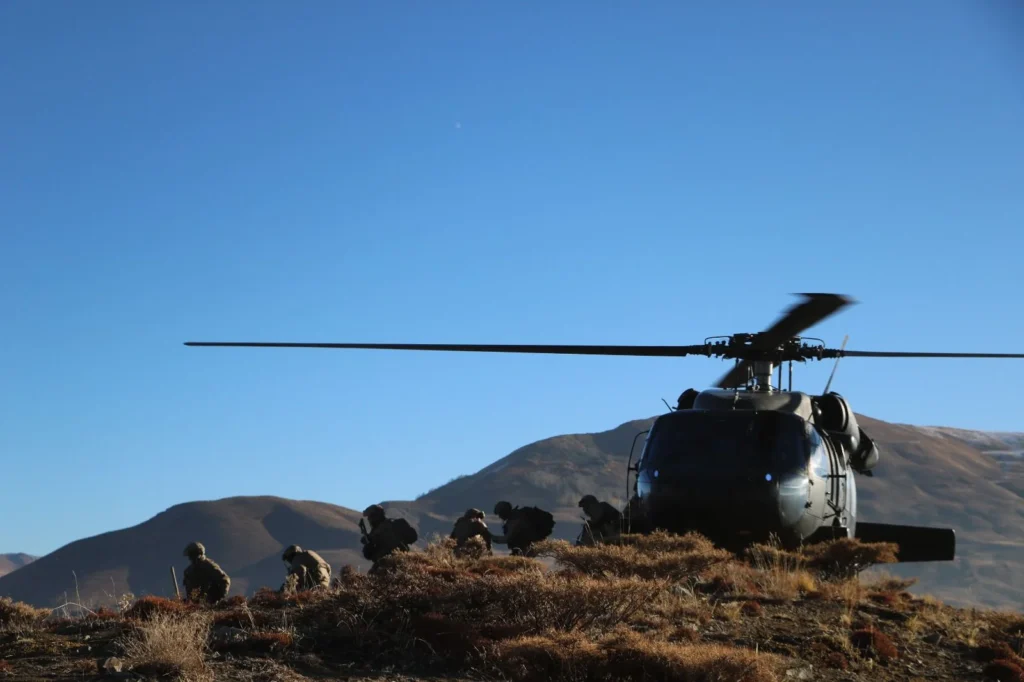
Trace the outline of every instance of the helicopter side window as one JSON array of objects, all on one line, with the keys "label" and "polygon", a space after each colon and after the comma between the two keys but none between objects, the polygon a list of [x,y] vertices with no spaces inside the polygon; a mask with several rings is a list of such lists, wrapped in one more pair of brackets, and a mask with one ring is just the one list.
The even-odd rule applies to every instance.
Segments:
[{"label": "helicopter side window", "polygon": [[810,450],[810,467],[814,475],[820,478],[824,478],[828,476],[829,472],[829,465],[827,452],[819,434],[815,428],[807,426],[807,437]]}]

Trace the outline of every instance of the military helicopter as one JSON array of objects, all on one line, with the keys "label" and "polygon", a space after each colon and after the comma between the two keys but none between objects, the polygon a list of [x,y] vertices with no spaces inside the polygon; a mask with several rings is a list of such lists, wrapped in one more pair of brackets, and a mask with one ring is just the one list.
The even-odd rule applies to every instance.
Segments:
[{"label": "military helicopter", "polygon": [[[734,366],[711,389],[684,391],[676,408],[656,418],[647,435],[636,466],[631,451],[627,465],[627,493],[630,473],[635,473],[632,496],[625,512],[626,531],[646,532],[655,528],[680,533],[697,530],[723,547],[740,547],[775,536],[787,547],[841,537],[899,544],[899,562],[953,560],[955,553],[955,531],[946,529],[858,521],[856,473],[871,477],[880,457],[878,447],[858,423],[847,399],[829,389],[837,367],[821,395],[792,390],[792,363],[848,357],[1024,358],[1024,354],[857,351],[829,348],[820,340],[798,334],[855,302],[845,295],[821,293],[806,294],[765,331],[706,338],[703,344],[682,346],[535,345],[234,342],[185,342],[187,346],[365,349],[666,357],[703,356],[735,360]],[[782,389],[783,364],[789,365],[789,387]],[[771,378],[778,368],[778,383],[773,387]]]}]

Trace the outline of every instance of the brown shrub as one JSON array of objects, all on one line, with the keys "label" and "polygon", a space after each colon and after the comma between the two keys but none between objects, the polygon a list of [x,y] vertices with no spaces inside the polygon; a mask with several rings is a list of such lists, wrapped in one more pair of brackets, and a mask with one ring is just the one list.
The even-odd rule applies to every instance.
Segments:
[{"label": "brown shrub", "polygon": [[896,563],[897,559],[898,545],[891,543],[863,543],[856,539],[847,538],[829,542],[801,547],[801,554],[807,562],[807,567],[816,571],[823,579],[850,579],[860,572],[874,565]]},{"label": "brown shrub", "polygon": [[464,662],[467,653],[479,644],[549,630],[601,632],[630,619],[665,587],[664,583],[628,579],[596,579],[576,573],[539,575],[531,572],[478,575],[460,567],[432,566],[418,560],[398,560],[393,566],[395,573],[384,576],[373,575],[358,589],[341,586],[322,601],[296,612],[294,623],[314,641],[313,647],[327,649],[365,663],[414,657],[421,664],[449,665]]},{"label": "brown shrub", "polygon": [[749,616],[759,616],[762,612],[762,608],[760,603],[756,601],[748,601],[742,604],[741,611],[742,613]]},{"label": "brown shrub", "polygon": [[1022,662],[1014,651],[1006,642],[1000,641],[993,641],[977,647],[975,654],[976,659],[980,662],[990,662],[999,659],[1004,659],[1012,661],[1018,664]]},{"label": "brown shrub", "polygon": [[106,607],[100,607],[99,609],[87,616],[87,620],[112,620],[117,619],[121,616],[116,612]]},{"label": "brown shrub", "polygon": [[288,602],[288,598],[283,594],[265,586],[258,589],[248,601],[251,605],[263,608],[274,609],[280,609]]},{"label": "brown shrub", "polygon": [[250,633],[248,641],[249,647],[255,652],[265,653],[270,652],[277,652],[291,647],[294,643],[294,637],[291,633],[282,631],[259,631]]},{"label": "brown shrub", "polygon": [[983,673],[987,678],[1001,682],[1024,682],[1024,669],[1012,661],[1003,659],[998,659],[985,666]]},{"label": "brown shrub", "polygon": [[695,627],[687,627],[685,626],[674,629],[669,637],[669,641],[673,641],[694,642],[700,639],[700,635],[698,631]]},{"label": "brown shrub", "polygon": [[241,595],[233,595],[235,596],[228,597],[223,601],[223,605],[227,607],[238,607],[246,604],[246,600],[245,596]]},{"label": "brown shrub", "polygon": [[125,619],[142,621],[149,620],[160,614],[181,614],[197,610],[197,604],[190,602],[186,602],[155,596],[145,596],[135,601],[124,613]]},{"label": "brown shrub", "polygon": [[476,575],[506,575],[516,573],[524,573],[540,575],[545,573],[545,566],[534,559],[521,556],[498,556],[484,557],[466,564],[466,570]]},{"label": "brown shrub", "polygon": [[485,637],[471,624],[454,620],[440,613],[431,612],[416,616],[412,620],[412,634],[426,643],[437,653],[461,659],[472,653],[482,642]]},{"label": "brown shrub", "polygon": [[512,679],[540,679],[563,680],[588,679],[651,679],[696,681],[731,680],[746,682],[774,682],[777,678],[774,668],[779,660],[772,656],[715,644],[678,644],[654,640],[629,631],[618,631],[596,641],[588,640],[577,634],[549,633],[506,642],[492,654],[501,672]]},{"label": "brown shrub", "polygon": [[847,580],[873,565],[895,563],[898,546],[891,543],[861,543],[858,539],[845,539],[806,545],[795,552],[783,549],[777,542],[755,544],[745,550],[745,555],[751,564],[764,570],[769,569],[786,572],[797,572],[803,569],[810,569],[822,580]]},{"label": "brown shrub", "polygon": [[714,595],[718,596],[735,593],[739,591],[738,586],[734,580],[728,577],[720,575],[715,575],[709,581],[698,583],[695,587],[695,591],[702,594]]},{"label": "brown shrub", "polygon": [[194,679],[206,679],[210,676],[205,660],[210,623],[209,615],[196,611],[178,613],[156,611],[149,614],[122,642],[126,656],[132,663],[133,670],[145,675],[187,677]]},{"label": "brown shrub", "polygon": [[871,601],[884,605],[891,606],[896,604],[901,601],[901,597],[898,593],[892,592],[876,592],[868,594],[868,596]]},{"label": "brown shrub", "polygon": [[889,637],[880,631],[870,628],[862,628],[852,633],[850,639],[852,645],[866,655],[872,655],[881,661],[888,661],[898,657],[898,651],[895,645]]},{"label": "brown shrub", "polygon": [[864,586],[870,591],[889,592],[903,593],[907,591],[909,588],[918,583],[918,578],[914,577],[908,578],[901,578],[889,576],[885,576]]},{"label": "brown shrub", "polygon": [[247,608],[236,608],[225,611],[214,612],[211,617],[212,624],[217,626],[239,628],[239,629],[256,628],[266,625],[269,620],[268,614],[258,611],[253,611]]},{"label": "brown shrub", "polygon": [[717,548],[705,538],[696,534],[681,536],[672,536],[665,533],[656,533],[649,536],[627,536],[629,540],[618,543],[576,547],[563,540],[549,540],[535,545],[538,556],[550,556],[563,566],[586,575],[595,576],[639,577],[646,579],[660,579],[681,580],[699,573],[716,564],[725,562],[732,558],[732,553]]},{"label": "brown shrub", "polygon": [[7,597],[0,597],[0,629],[19,629],[26,628],[36,625],[50,613],[46,610],[37,608],[22,602],[16,602]]},{"label": "brown shrub", "polygon": [[847,658],[842,654],[838,652],[831,652],[825,657],[825,662],[828,667],[843,670],[847,670],[849,666]]},{"label": "brown shrub", "polygon": [[9,662],[0,658],[0,674],[13,674],[13,668]]}]

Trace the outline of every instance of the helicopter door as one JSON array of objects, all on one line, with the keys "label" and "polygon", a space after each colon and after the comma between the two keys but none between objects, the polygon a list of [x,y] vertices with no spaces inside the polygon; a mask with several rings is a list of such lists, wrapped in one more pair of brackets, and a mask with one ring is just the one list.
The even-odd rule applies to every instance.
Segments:
[{"label": "helicopter door", "polygon": [[809,424],[807,434],[810,448],[812,465],[816,474],[822,477],[826,488],[826,501],[827,507],[824,511],[824,521],[831,523],[838,516],[841,524],[845,525],[846,487],[846,473],[838,452],[827,439],[823,439],[816,429]]},{"label": "helicopter door", "polygon": [[815,429],[818,442],[822,443],[828,454],[830,472],[829,481],[829,489],[833,507],[831,513],[839,516],[839,523],[845,527],[847,520],[846,508],[847,504],[847,474],[842,457],[842,453],[833,444],[829,439],[822,439]]}]

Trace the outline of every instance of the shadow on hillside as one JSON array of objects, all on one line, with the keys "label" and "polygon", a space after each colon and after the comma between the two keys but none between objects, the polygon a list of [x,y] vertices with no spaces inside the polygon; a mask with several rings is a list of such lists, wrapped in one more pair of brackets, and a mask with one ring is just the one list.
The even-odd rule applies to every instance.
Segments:
[{"label": "shadow on hillside", "polygon": [[321,549],[359,547],[360,533],[342,528],[329,527],[304,514],[284,505],[279,505],[263,518],[263,525],[273,538],[285,547],[295,544],[307,549],[317,550]]}]

